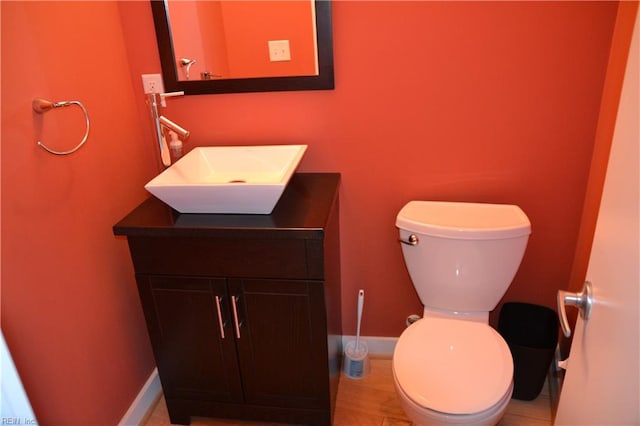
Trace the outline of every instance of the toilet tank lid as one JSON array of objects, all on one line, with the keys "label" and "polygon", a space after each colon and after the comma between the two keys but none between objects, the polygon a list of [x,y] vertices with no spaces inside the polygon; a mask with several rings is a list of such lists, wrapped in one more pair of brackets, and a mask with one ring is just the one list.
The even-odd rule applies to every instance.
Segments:
[{"label": "toilet tank lid", "polygon": [[435,201],[410,201],[399,212],[396,219],[396,226],[401,229],[426,235],[448,238],[465,239],[500,239],[524,236],[531,234],[531,225],[528,218],[521,208],[515,205],[501,204],[475,203]]}]

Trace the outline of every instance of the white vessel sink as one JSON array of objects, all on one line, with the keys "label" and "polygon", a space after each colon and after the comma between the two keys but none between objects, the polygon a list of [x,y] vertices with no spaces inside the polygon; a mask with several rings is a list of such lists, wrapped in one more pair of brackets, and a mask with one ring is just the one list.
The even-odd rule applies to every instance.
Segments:
[{"label": "white vessel sink", "polygon": [[267,145],[265,146],[216,146],[195,148],[144,186],[147,190],[180,213],[205,213],[270,214],[277,202],[307,149],[307,145]]}]

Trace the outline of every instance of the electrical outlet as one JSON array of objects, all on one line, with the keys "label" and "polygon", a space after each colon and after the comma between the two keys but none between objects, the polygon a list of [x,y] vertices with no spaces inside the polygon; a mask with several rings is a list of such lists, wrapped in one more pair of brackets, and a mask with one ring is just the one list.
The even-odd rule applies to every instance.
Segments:
[{"label": "electrical outlet", "polygon": [[156,93],[164,93],[164,88],[161,74],[142,74],[142,79],[144,91],[145,94]]}]

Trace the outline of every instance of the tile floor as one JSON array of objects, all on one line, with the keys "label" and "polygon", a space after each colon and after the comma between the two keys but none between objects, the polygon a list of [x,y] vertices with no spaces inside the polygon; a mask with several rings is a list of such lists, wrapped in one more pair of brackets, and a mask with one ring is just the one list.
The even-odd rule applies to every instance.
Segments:
[{"label": "tile floor", "polygon": [[[361,380],[353,380],[342,376],[340,380],[334,417],[334,426],[411,426],[398,401],[394,388],[391,367],[391,360],[383,358],[372,358],[371,363],[371,373]],[[539,397],[532,401],[512,400],[499,426],[552,426],[551,403],[548,388],[546,384]],[[147,419],[145,426],[165,426],[170,425],[169,417],[162,397]],[[261,423],[201,418],[192,418],[192,426],[248,426],[267,425]]]}]

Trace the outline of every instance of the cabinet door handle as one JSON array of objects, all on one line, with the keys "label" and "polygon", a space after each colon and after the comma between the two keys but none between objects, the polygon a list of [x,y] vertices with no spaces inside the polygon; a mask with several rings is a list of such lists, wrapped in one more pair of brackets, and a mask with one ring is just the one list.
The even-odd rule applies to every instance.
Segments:
[{"label": "cabinet door handle", "polygon": [[225,337],[225,335],[224,328],[225,324],[222,317],[221,304],[222,297],[216,295],[215,297],[215,301],[217,310],[217,315],[219,326],[220,334],[222,339],[226,338]]},{"label": "cabinet door handle", "polygon": [[240,331],[240,325],[241,325],[238,318],[237,305],[239,298],[238,296],[232,296],[231,298],[233,315],[234,319],[234,324],[237,338],[240,339],[241,336]]}]

